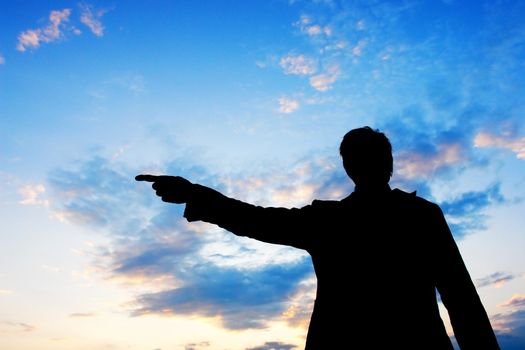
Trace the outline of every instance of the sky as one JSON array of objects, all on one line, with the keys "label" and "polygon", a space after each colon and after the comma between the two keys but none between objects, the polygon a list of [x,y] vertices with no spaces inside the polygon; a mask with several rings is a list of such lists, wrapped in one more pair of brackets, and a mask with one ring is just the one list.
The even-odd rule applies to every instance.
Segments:
[{"label": "sky", "polygon": [[[0,349],[17,350],[137,349],[146,350],[297,350],[303,348],[317,282],[308,255],[303,251],[238,237],[207,223],[188,223],[182,218],[183,206],[161,203],[147,185],[133,181],[138,173],[180,175],[244,201],[267,206],[301,207],[317,199],[342,199],[354,189],[344,173],[338,153],[339,142],[348,130],[367,125],[385,132],[393,144],[395,164],[391,186],[412,192],[441,205],[502,346],[505,350],[525,349],[525,99],[525,3],[521,1],[398,0],[142,1],[29,1],[0,1]],[[441,306],[443,320],[448,321],[446,310]],[[349,274],[345,281],[357,284]]]}]

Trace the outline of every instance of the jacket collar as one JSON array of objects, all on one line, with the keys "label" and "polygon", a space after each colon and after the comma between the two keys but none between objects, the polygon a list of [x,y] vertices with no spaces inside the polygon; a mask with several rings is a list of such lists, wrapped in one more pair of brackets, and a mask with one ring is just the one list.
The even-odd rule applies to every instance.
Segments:
[{"label": "jacket collar", "polygon": [[391,189],[388,183],[387,183],[383,185],[369,186],[365,186],[361,185],[359,186],[355,186],[354,192],[353,193],[357,196],[374,196],[383,195],[387,194],[391,192]]}]

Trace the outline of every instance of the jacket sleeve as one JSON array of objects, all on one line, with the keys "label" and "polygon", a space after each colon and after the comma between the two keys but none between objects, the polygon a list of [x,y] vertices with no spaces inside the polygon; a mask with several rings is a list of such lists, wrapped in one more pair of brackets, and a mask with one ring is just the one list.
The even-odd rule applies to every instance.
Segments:
[{"label": "jacket sleeve", "polygon": [[436,204],[435,206],[434,218],[436,233],[436,270],[436,285],[442,301],[448,312],[457,342],[462,350],[471,350],[482,349],[491,350],[500,349],[496,338],[485,310],[469,274],[441,210]]},{"label": "jacket sleeve", "polygon": [[195,184],[193,189],[194,193],[191,200],[187,202],[184,215],[188,221],[203,221],[217,225],[239,236],[245,236],[269,243],[288,245],[303,249],[308,249],[313,222],[312,218],[313,210],[311,205],[301,208],[282,208],[257,206],[227,197],[216,191],[207,187]]}]

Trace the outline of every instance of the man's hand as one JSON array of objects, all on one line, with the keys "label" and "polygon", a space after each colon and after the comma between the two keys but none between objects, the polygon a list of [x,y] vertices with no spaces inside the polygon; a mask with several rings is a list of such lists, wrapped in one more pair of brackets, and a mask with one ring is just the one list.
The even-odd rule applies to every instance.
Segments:
[{"label": "man's hand", "polygon": [[152,187],[156,192],[157,196],[161,197],[163,201],[167,202],[180,204],[185,203],[191,198],[193,186],[191,182],[182,177],[161,175],[162,176],[142,174],[135,177],[135,181],[141,181],[152,182]]}]

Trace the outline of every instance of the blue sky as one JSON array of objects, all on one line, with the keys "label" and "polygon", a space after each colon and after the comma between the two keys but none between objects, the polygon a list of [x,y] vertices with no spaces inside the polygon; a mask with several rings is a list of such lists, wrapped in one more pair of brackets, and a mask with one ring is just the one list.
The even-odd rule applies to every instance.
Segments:
[{"label": "blue sky", "polygon": [[144,172],[177,174],[260,205],[303,206],[315,198],[341,199],[354,188],[342,170],[338,153],[339,140],[350,129],[368,124],[385,132],[393,143],[395,160],[392,184],[441,204],[504,349],[525,348],[524,208],[525,184],[525,45],[524,4],[519,1],[393,1],[277,0],[273,1],[82,1],[3,1],[0,6],[0,280],[0,347],[12,349],[301,349],[316,287],[309,257],[301,251],[239,238],[205,223],[187,224],[181,217],[183,207],[159,203],[147,186],[133,182],[134,175]]}]

